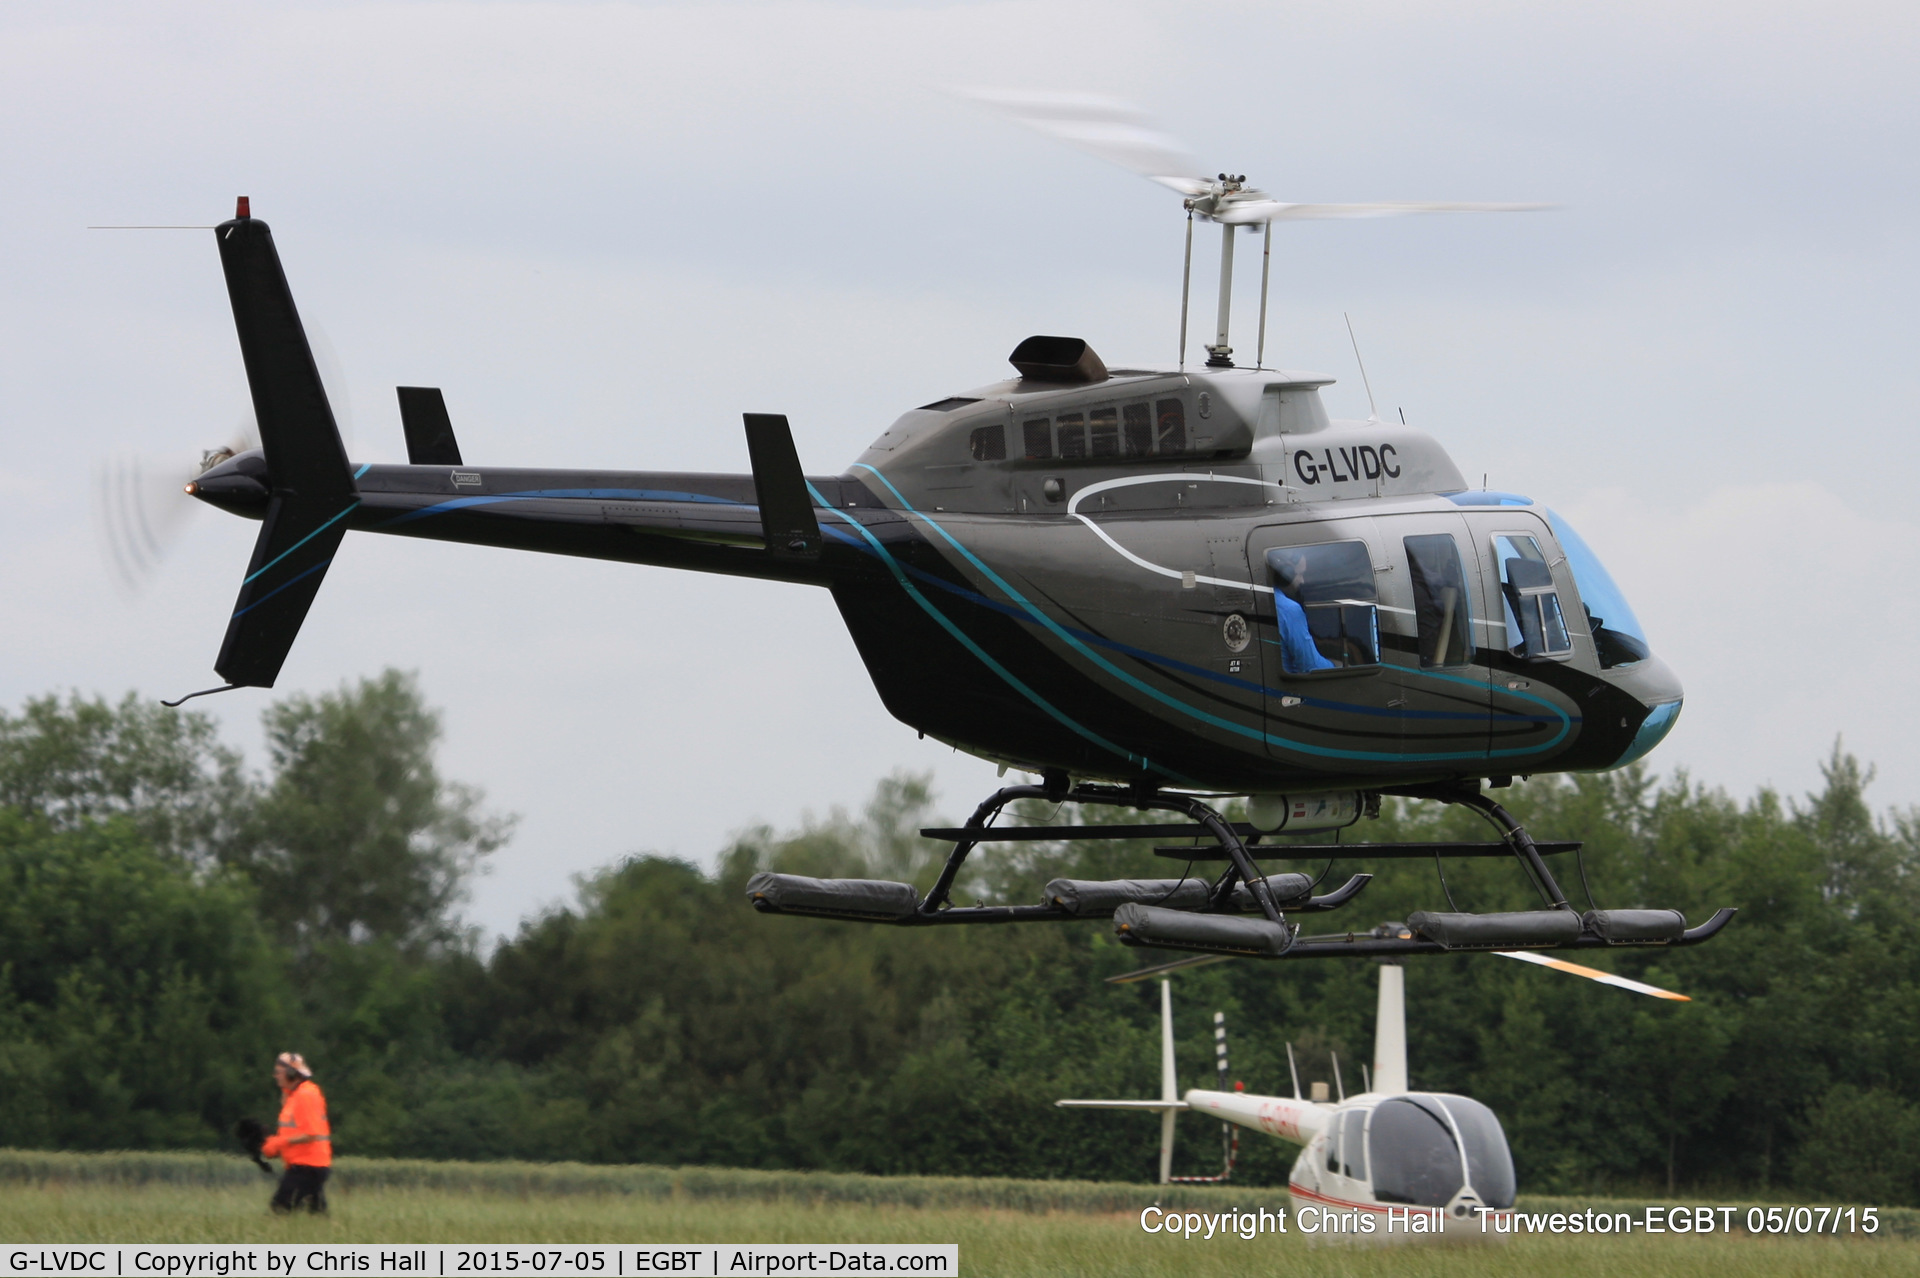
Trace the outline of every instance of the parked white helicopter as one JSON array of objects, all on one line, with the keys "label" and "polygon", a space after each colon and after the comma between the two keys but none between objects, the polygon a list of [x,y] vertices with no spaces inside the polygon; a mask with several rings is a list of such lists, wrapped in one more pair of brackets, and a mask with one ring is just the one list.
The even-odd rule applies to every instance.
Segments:
[{"label": "parked white helicopter", "polygon": [[[1517,1184],[1510,1151],[1498,1117],[1483,1103],[1458,1094],[1410,1091],[1406,1052],[1403,967],[1384,963],[1380,969],[1374,1061],[1364,1092],[1347,1097],[1336,1057],[1332,1060],[1337,1099],[1318,1081],[1304,1098],[1290,1043],[1291,1098],[1252,1094],[1230,1085],[1223,1013],[1214,1013],[1218,1090],[1177,1089],[1170,981],[1161,979],[1162,1091],[1158,1100],[1059,1100],[1058,1107],[1156,1111],[1162,1118],[1159,1182],[1227,1180],[1237,1147],[1229,1138],[1226,1167],[1218,1177],[1172,1177],[1174,1125],[1180,1111],[1193,1111],[1304,1146],[1288,1177],[1297,1217],[1310,1209],[1319,1232],[1394,1235],[1442,1233],[1449,1227],[1480,1233],[1479,1214],[1512,1209]],[[1676,1001],[1686,997],[1567,963],[1570,971]],[[1124,982],[1208,961],[1203,959],[1148,969],[1114,980]]]}]

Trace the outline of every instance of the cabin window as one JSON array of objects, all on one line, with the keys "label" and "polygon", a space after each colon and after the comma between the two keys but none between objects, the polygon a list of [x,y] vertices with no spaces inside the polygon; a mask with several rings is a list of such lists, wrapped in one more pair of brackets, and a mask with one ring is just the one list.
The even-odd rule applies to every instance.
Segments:
[{"label": "cabin window", "polygon": [[1340,1172],[1340,1126],[1336,1123],[1329,1126],[1326,1136],[1325,1161],[1326,1170],[1336,1174]]},{"label": "cabin window", "polygon": [[1156,451],[1161,455],[1185,453],[1187,449],[1185,416],[1183,402],[1178,399],[1163,399],[1156,402]]},{"label": "cabin window", "polygon": [[1367,1116],[1366,1111],[1354,1110],[1344,1115],[1341,1148],[1343,1174],[1351,1179],[1363,1181],[1367,1179],[1367,1170],[1364,1128]]},{"label": "cabin window", "polygon": [[1404,541],[1410,572],[1415,607],[1419,661],[1422,668],[1469,664],[1473,654],[1464,571],[1455,538],[1448,534],[1409,536]]},{"label": "cabin window", "polygon": [[1149,404],[1143,402],[1123,406],[1123,455],[1128,458],[1144,458],[1152,452],[1153,438],[1152,416]]},{"label": "cabin window", "polygon": [[1023,422],[1024,456],[1028,459],[1049,459],[1053,456],[1050,419],[1042,418]]},{"label": "cabin window", "polygon": [[1091,410],[1088,415],[1088,424],[1090,440],[1089,456],[1096,458],[1111,458],[1120,456],[1118,409],[1111,407]]},{"label": "cabin window", "polygon": [[1059,456],[1063,459],[1081,459],[1087,456],[1086,430],[1082,413],[1062,414],[1057,420],[1058,432]]},{"label": "cabin window", "polygon": [[1518,535],[1500,535],[1493,538],[1501,581],[1509,648],[1513,655],[1532,658],[1568,655],[1573,649],[1549,566],[1534,537]]},{"label": "cabin window", "polygon": [[1275,612],[1284,673],[1301,674],[1322,670],[1371,666],[1379,664],[1377,596],[1372,563],[1364,541],[1346,541],[1316,545],[1274,548],[1265,555],[1273,579]]},{"label": "cabin window", "polygon": [[1005,428],[1002,423],[975,428],[970,434],[970,449],[972,457],[978,461],[1003,461],[1006,456]]}]

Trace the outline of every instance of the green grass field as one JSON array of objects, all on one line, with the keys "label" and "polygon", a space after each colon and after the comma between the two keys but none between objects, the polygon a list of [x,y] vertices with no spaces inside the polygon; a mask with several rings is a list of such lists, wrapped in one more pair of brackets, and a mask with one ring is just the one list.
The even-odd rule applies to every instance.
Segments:
[{"label": "green grass field", "polygon": [[[1910,1213],[1893,1213],[1887,1237],[1860,1240],[1727,1237],[1523,1238],[1492,1244],[1355,1245],[1311,1242],[1299,1235],[1185,1241],[1142,1234],[1136,1212],[1155,1198],[1153,1187],[681,1169],[449,1164],[371,1160],[343,1161],[329,1218],[274,1218],[264,1208],[272,1182],[238,1159],[207,1155],[50,1155],[0,1152],[0,1240],[10,1243],[155,1242],[957,1242],[964,1272],[973,1275],[1271,1275],[1556,1276],[1645,1274],[1737,1278],[1845,1273],[1870,1276],[1920,1273],[1920,1240],[1891,1234],[1911,1227]],[[1279,1191],[1192,1188],[1169,1193],[1168,1205],[1285,1205]]]}]

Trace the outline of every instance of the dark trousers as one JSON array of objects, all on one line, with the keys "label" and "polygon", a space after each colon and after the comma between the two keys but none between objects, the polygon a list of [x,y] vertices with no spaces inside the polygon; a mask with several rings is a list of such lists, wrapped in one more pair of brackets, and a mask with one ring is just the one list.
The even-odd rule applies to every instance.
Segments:
[{"label": "dark trousers", "polygon": [[324,1213],[327,1209],[324,1187],[331,1168],[295,1165],[286,1168],[270,1205],[275,1212],[285,1213],[305,1208],[312,1213]]}]

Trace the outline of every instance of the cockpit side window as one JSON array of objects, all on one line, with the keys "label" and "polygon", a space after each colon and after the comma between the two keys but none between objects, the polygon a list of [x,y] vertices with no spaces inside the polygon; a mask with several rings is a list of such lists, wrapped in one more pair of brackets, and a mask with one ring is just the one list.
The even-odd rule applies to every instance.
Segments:
[{"label": "cockpit side window", "polygon": [[996,423],[975,428],[969,436],[970,451],[973,458],[978,461],[1000,461],[1006,458],[1006,432],[1003,424]]},{"label": "cockpit side window", "polygon": [[1404,539],[1414,596],[1419,660],[1423,668],[1463,665],[1472,662],[1473,650],[1465,576],[1456,540],[1449,534],[1409,536]]},{"label": "cockpit side window", "polygon": [[1273,579],[1275,612],[1284,673],[1302,674],[1320,670],[1371,666],[1379,664],[1378,603],[1372,563],[1364,541],[1345,541],[1315,545],[1274,548],[1265,555]]},{"label": "cockpit side window", "polygon": [[1507,533],[1493,538],[1496,558],[1498,564],[1508,632],[1508,646],[1513,655],[1530,658],[1559,657],[1571,654],[1572,648],[1551,570],[1534,537]]}]

